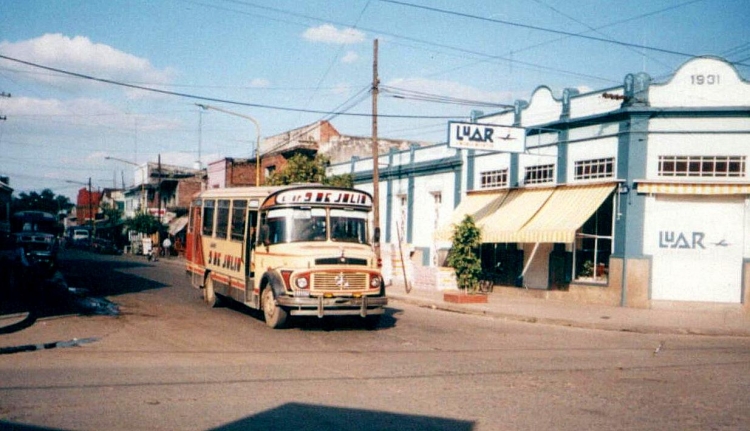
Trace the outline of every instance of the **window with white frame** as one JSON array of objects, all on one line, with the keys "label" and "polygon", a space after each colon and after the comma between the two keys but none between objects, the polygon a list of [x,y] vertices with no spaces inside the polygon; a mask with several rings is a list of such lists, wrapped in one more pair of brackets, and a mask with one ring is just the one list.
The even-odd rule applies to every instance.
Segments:
[{"label": "window with white frame", "polygon": [[658,175],[665,177],[746,177],[746,156],[659,156]]},{"label": "window with white frame", "polygon": [[612,252],[614,228],[613,215],[615,204],[614,197],[610,197],[602,204],[592,216],[588,219],[577,233],[573,258],[573,280],[582,282],[607,284],[608,280],[609,268],[609,260]]},{"label": "window with white frame", "polygon": [[538,184],[549,183],[554,182],[554,164],[547,164],[543,165],[539,165],[531,166],[526,167],[524,177],[524,184],[528,185],[533,184]]},{"label": "window with white frame", "polygon": [[596,159],[576,161],[574,167],[574,180],[583,180],[605,178],[610,178],[614,177],[614,158],[601,158]]},{"label": "window with white frame", "polygon": [[507,187],[508,183],[508,169],[486,171],[480,172],[480,188],[488,188]]}]

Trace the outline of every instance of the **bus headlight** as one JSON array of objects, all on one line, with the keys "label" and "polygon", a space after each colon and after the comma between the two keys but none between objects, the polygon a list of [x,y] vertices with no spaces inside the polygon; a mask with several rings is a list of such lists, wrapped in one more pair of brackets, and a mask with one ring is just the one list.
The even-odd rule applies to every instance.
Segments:
[{"label": "bus headlight", "polygon": [[305,277],[300,277],[295,280],[295,284],[297,288],[301,289],[305,289],[309,287],[309,282],[307,278]]},{"label": "bus headlight", "polygon": [[370,281],[370,284],[372,288],[379,288],[381,284],[381,278],[378,276],[373,276]]}]

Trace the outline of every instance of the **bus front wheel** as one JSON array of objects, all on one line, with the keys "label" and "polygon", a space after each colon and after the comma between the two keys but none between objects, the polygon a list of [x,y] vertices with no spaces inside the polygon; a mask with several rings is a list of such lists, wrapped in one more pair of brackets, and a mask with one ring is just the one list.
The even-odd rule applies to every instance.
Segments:
[{"label": "bus front wheel", "polygon": [[281,328],[287,320],[287,312],[281,307],[276,304],[272,288],[268,286],[263,290],[262,297],[262,302],[264,318],[267,325],[274,329]]}]

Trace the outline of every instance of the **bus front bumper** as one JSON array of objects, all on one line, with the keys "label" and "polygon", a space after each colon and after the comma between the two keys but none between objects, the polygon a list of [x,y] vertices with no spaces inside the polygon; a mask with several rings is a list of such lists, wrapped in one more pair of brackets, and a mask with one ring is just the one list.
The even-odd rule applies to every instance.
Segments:
[{"label": "bus front bumper", "polygon": [[291,315],[300,316],[315,316],[322,317],[326,316],[359,315],[363,317],[370,315],[378,315],[384,313],[384,308],[387,304],[387,297],[380,297],[364,296],[356,298],[350,297],[335,297],[331,298],[319,297],[291,297],[286,296],[277,298],[277,304],[287,309]]}]

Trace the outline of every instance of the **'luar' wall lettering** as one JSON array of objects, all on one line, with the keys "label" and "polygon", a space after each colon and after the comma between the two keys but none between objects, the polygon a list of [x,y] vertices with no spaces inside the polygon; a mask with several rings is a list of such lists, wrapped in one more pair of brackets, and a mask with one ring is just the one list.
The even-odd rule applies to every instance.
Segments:
[{"label": "'luar' wall lettering", "polygon": [[670,231],[659,231],[659,248],[686,249],[705,249],[703,242],[705,235],[703,232],[693,232],[689,233]]}]

